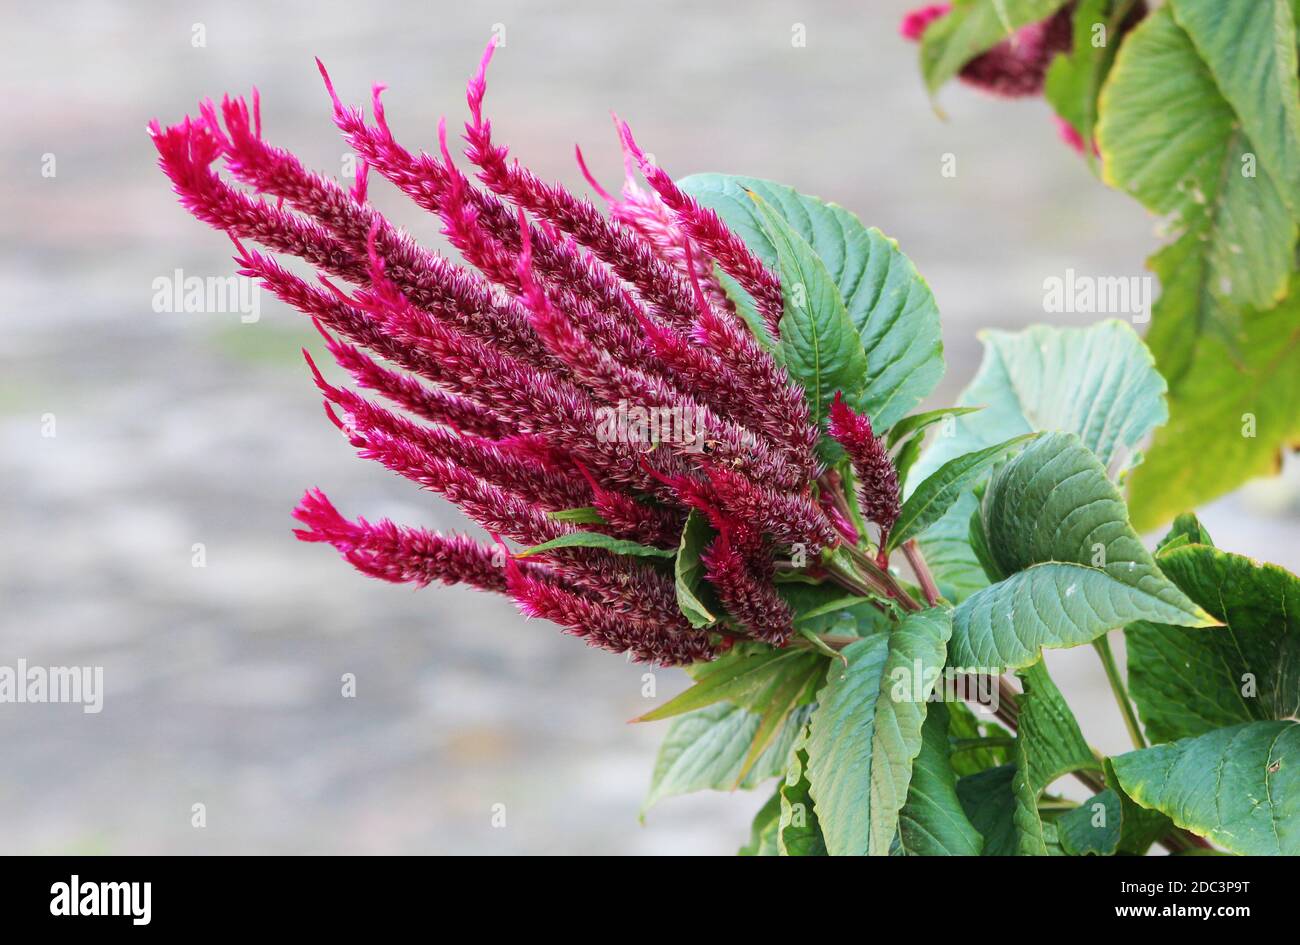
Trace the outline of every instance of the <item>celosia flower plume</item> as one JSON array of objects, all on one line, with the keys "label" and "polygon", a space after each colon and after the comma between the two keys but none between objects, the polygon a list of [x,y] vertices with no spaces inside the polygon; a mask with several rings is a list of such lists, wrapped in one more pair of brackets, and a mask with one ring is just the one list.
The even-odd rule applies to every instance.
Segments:
[{"label": "celosia flower plume", "polygon": [[[344,104],[321,64],[335,124],[358,156],[356,179],[346,186],[305,168],[293,154],[263,139],[258,96],[201,103],[197,115],[172,126],[150,125],[162,167],[187,211],[232,237],[238,269],[311,318],[350,385],[331,383],[304,351],[328,416],[358,453],[449,499],[494,537],[492,542],[342,515],[322,492],[310,489],[295,512],[299,539],[333,545],[357,570],[388,581],[460,583],[511,595],[525,614],[553,621],[596,646],[665,665],[708,659],[739,637],[784,644],[793,633],[792,618],[773,581],[775,561],[795,548],[813,555],[857,534],[819,487],[827,482],[814,450],[818,437],[802,391],[754,338],[714,276],[715,264],[752,295],[773,336],[778,334],[783,299],[779,280],[714,213],[697,204],[639,150],[626,123],[615,121],[629,177],[617,199],[580,167],[609,207],[608,215],[559,185],[544,182],[507,155],[484,111],[491,44],[468,87],[463,171],[441,124],[435,153],[408,151],[393,135],[376,85],[369,113]],[[693,627],[678,608],[673,578],[653,560],[589,545],[551,548],[518,560],[503,541],[532,546],[586,530],[660,549],[674,549],[690,510],[703,515],[715,533],[700,562],[728,612],[713,627]],[[437,218],[461,262],[424,249],[368,203],[372,174],[383,178]],[[641,438],[599,435],[604,417],[627,403],[659,415],[690,416],[700,436]],[[281,265],[276,255],[296,256],[317,270],[314,282]]]}]

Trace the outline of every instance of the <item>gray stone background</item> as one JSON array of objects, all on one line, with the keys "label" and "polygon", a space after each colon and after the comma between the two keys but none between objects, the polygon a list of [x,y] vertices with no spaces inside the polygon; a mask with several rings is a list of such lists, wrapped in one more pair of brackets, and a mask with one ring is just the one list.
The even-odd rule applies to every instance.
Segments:
[{"label": "gray stone background", "polygon": [[[0,52],[0,664],[103,665],[107,689],[103,713],[85,716],[77,706],[0,705],[0,852],[357,853],[732,853],[762,796],[707,794],[667,801],[638,826],[636,815],[663,727],[625,724],[645,708],[640,669],[517,616],[509,601],[457,589],[411,590],[361,578],[326,549],[295,542],[287,515],[306,486],[323,486],[345,512],[441,527],[462,524],[447,504],[356,458],[323,416],[297,349],[318,343],[302,317],[267,299],[256,325],[233,315],[155,313],[152,284],[159,276],[228,274],[230,245],[179,210],[155,164],[145,122],[178,120],[200,97],[261,87],[266,135],[334,174],[344,155],[311,57],[323,57],[347,101],[365,100],[371,80],[387,81],[390,121],[407,145],[433,148],[436,119],[463,120],[463,85],[495,23],[508,37],[492,72],[488,106],[500,138],[544,176],[580,184],[570,156],[575,140],[611,188],[621,170],[607,111],[614,107],[674,175],[716,169],[773,178],[840,202],[897,239],[930,281],[942,308],[950,373],[932,403],[949,403],[978,364],[977,329],[1043,321],[1042,279],[1065,272],[1135,276],[1156,240],[1154,222],[1133,202],[1102,187],[1058,140],[1042,102],[998,103],[954,86],[940,96],[948,121],[933,113],[896,24],[908,2],[593,3],[353,3],[225,2],[28,4],[5,0]],[[1204,515],[1220,544],[1298,568],[1296,476],[1254,485]],[[1050,658],[1094,743],[1122,751],[1126,737],[1089,647]],[[374,199],[420,237],[435,242],[436,224],[376,183]],[[660,699],[685,685],[679,672],[659,673]],[[358,698],[340,698],[341,674],[357,675]],[[940,177],[941,155],[957,155],[957,177]],[[190,827],[195,802],[207,805],[207,828]],[[506,804],[507,827],[491,827],[491,805]],[[193,544],[206,546],[207,567],[191,567]],[[41,177],[44,154],[56,156],[57,177]],[[791,46],[794,24],[806,27],[806,48]],[[206,28],[206,47],[192,46],[193,24]],[[40,435],[50,413],[58,435]]]}]

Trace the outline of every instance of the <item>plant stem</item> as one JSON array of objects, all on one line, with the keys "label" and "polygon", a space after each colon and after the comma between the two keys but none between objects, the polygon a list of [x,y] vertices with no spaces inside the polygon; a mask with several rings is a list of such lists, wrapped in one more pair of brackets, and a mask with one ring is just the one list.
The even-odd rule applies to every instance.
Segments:
[{"label": "plant stem", "polygon": [[1120,674],[1109,643],[1108,635],[1103,634],[1092,643],[1101,660],[1109,683],[1122,715],[1131,740],[1135,748],[1142,749],[1148,747],[1140,726],[1136,712]]},{"label": "plant stem", "polygon": [[941,596],[932,575],[918,546],[915,541],[910,539],[903,544],[904,554],[913,570],[927,602],[932,606],[938,604]]},{"label": "plant stem", "polygon": [[865,578],[880,585],[885,595],[892,598],[907,610],[918,611],[923,608],[897,581],[889,572],[881,568],[862,551],[847,544],[840,545],[859,568]]}]

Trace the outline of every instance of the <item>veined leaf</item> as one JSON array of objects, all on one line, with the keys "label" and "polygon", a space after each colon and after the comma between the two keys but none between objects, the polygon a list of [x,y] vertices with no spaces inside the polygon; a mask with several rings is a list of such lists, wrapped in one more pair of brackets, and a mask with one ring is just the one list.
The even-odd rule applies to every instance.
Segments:
[{"label": "veined leaf", "polygon": [[972,487],[990,467],[1027,440],[1039,435],[1033,432],[1011,438],[1005,442],[954,458],[942,466],[918,485],[902,506],[897,521],[888,538],[888,549],[896,548],[906,541],[921,534],[948,511],[964,491]]},{"label": "veined leaf", "polygon": [[1020,702],[1019,726],[1015,749],[1016,771],[1011,785],[1015,801],[1013,817],[1019,855],[1048,855],[1049,851],[1038,804],[1042,792],[1053,782],[1065,774],[1087,769],[1101,770],[1101,763],[1091,752],[1068,705],[1051,679],[1043,663],[1039,661],[1019,674],[1025,690]]},{"label": "veined leaf", "polygon": [[1049,17],[1065,4],[1066,0],[956,0],[948,13],[930,24],[922,36],[920,48],[921,69],[928,89],[932,94],[947,81],[956,75],[967,62],[1006,39],[1014,30]]},{"label": "veined leaf", "polygon": [[1203,735],[1132,752],[1111,759],[1123,790],[1139,805],[1166,813],[1176,825],[1205,837],[1233,853],[1244,855],[1300,855],[1300,723],[1293,721],[1258,721],[1217,729]]},{"label": "veined leaf", "polygon": [[942,408],[908,416],[891,427],[886,442],[891,449],[904,439],[915,433],[921,433],[934,423],[976,412],[984,408],[976,406]]},{"label": "veined leaf", "polygon": [[752,653],[742,652],[705,664],[695,671],[696,683],[676,697],[637,718],[638,722],[658,721],[724,701],[730,701],[748,708],[757,709],[763,706],[781,679],[796,676],[806,680],[820,674],[824,661],[819,657],[801,650],[764,648]]},{"label": "veined leaf", "polygon": [[785,773],[790,750],[812,712],[812,706],[802,706],[787,717],[777,735],[742,777],[743,766],[761,722],[760,716],[732,703],[722,702],[674,719],[659,750],[649,791],[642,807],[642,814],[664,798],[707,789],[731,791],[736,787],[751,789],[771,777]]},{"label": "veined leaf", "polygon": [[922,729],[922,745],[913,765],[908,795],[899,817],[900,846],[906,855],[978,856],[983,846],[983,839],[967,817],[956,792],[956,778],[950,758],[948,709],[944,702],[930,703]]},{"label": "veined leaf", "polygon": [[1300,81],[1297,77],[1296,27],[1287,0],[1257,0],[1253,3],[1226,3],[1221,0],[1171,0],[1170,8],[1177,24],[1186,32],[1222,94],[1257,150],[1259,158],[1282,188],[1284,201],[1295,213],[1300,192]]},{"label": "veined leaf", "polygon": [[[963,454],[992,446],[1020,434],[1037,431],[1075,432],[1115,476],[1120,475],[1140,459],[1139,446],[1152,429],[1166,421],[1165,382],[1156,371],[1150,354],[1129,325],[1112,319],[1084,329],[1061,329],[1037,325],[1019,333],[985,332],[980,335],[986,350],[978,373],[957,401],[963,405],[987,405],[983,411],[956,419],[955,435],[936,438],[912,469],[907,481],[908,494],[942,465]],[[989,583],[969,544],[970,519],[977,501],[968,491],[918,541],[945,598],[959,602]]]},{"label": "veined leaf", "polygon": [[517,557],[526,557],[561,548],[583,547],[598,548],[617,554],[642,557],[672,558],[676,552],[669,549],[662,549],[623,539],[616,538],[601,533],[580,531],[565,534],[519,552]]},{"label": "veined leaf", "polygon": [[986,493],[981,514],[989,551],[1000,571],[1011,576],[966,598],[955,611],[951,664],[987,672],[1028,666],[1038,660],[1041,649],[1073,646],[1093,640],[1108,630],[1142,618],[1192,628],[1217,624],[1215,620],[1166,579],[1129,524],[1123,501],[1098,460],[1073,434],[1051,433],[1043,435],[995,473]]},{"label": "veined leaf", "polygon": [[1017,856],[1017,838],[1014,817],[1016,801],[1011,789],[1016,770],[1015,764],[1007,764],[960,778],[956,787],[959,800],[971,823],[984,839],[982,856]]},{"label": "veined leaf", "polygon": [[692,509],[688,515],[682,533],[674,568],[676,593],[679,608],[693,627],[710,626],[717,618],[701,599],[701,589],[703,573],[700,554],[714,534],[707,522],[697,510]]},{"label": "veined leaf", "polygon": [[1172,413],[1169,426],[1157,433],[1145,465],[1134,472],[1128,487],[1135,525],[1144,530],[1158,526],[1177,513],[1224,494],[1252,477],[1276,475],[1281,467],[1281,449],[1300,440],[1300,277],[1294,278],[1288,298],[1271,310],[1246,313],[1238,351],[1242,363],[1238,366],[1231,351],[1216,339],[1200,343],[1188,378],[1194,379],[1171,395]]},{"label": "veined leaf", "polygon": [[[888,855],[911,782],[912,762],[920,751],[928,698],[944,663],[952,613],[943,607],[909,614],[890,634],[870,636],[843,649],[847,667],[832,662],[825,688],[818,694],[819,711],[814,714],[807,749],[811,792],[827,848],[832,855]],[[922,678],[912,678],[919,666]]]},{"label": "veined leaf", "polygon": [[882,435],[909,413],[934,389],[944,370],[938,309],[929,287],[897,245],[878,230],[864,226],[855,215],[840,206],[798,192],[784,185],[755,178],[700,173],[677,182],[702,205],[714,210],[762,262],[777,269],[776,249],[767,235],[747,191],[759,195],[804,238],[832,276],[863,345],[867,361],[866,392],[850,405],[869,414],[876,432]]},{"label": "veined leaf", "polygon": [[1220,727],[1258,720],[1300,718],[1300,579],[1279,567],[1200,544],[1185,544],[1159,552],[1156,560],[1166,575],[1205,610],[1224,623],[1223,627],[1200,631],[1141,622],[1129,625],[1125,630],[1131,695],[1152,741],[1170,741],[1200,735]]},{"label": "veined leaf", "polygon": [[[1239,307],[1269,308],[1285,295],[1297,230],[1277,180],[1296,158],[1272,167],[1250,139],[1243,117],[1221,93],[1216,76],[1174,14],[1173,3],[1152,12],[1124,41],[1102,94],[1098,138],[1107,182],[1131,193],[1152,212],[1175,217],[1181,248],[1171,266],[1152,260],[1165,288],[1149,340],[1164,373],[1177,383],[1190,363],[1194,347],[1177,342],[1185,334],[1194,339],[1209,329],[1225,339],[1235,331]],[[1239,24],[1251,33],[1211,40],[1203,0],[1189,0],[1176,6],[1185,17],[1196,20],[1204,43],[1232,43],[1233,53],[1247,70],[1267,66],[1272,74],[1255,72],[1253,98],[1295,87],[1294,27],[1290,31],[1290,80],[1277,73],[1287,56],[1277,56],[1273,0],[1237,7],[1270,7],[1266,17],[1248,13]],[[1283,111],[1269,112],[1267,121],[1284,127],[1288,123]],[[1187,282],[1170,294],[1171,277]],[[1258,156],[1254,171],[1248,156]]]},{"label": "veined leaf", "polygon": [[761,196],[753,194],[760,219],[776,253],[785,302],[780,328],[779,350],[782,362],[795,382],[802,386],[808,399],[813,424],[823,426],[836,393],[841,392],[852,401],[857,399],[866,381],[867,364],[866,356],[839,292],[824,264],[804,239]]}]

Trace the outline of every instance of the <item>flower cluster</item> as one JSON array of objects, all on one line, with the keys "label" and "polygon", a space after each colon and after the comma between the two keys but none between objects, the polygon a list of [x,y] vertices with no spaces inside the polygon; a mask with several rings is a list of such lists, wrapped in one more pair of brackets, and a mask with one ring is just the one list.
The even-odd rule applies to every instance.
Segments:
[{"label": "flower cluster", "polygon": [[[795,546],[811,557],[857,534],[818,488],[826,482],[804,393],[749,331],[714,275],[716,264],[747,292],[775,336],[783,308],[780,281],[717,217],[686,194],[638,148],[627,125],[615,119],[629,176],[620,199],[596,185],[610,215],[509,159],[482,111],[491,44],[468,86],[469,113],[463,136],[474,180],[454,163],[443,122],[437,155],[407,151],[392,135],[376,85],[370,117],[341,101],[321,65],[335,121],[359,161],[350,187],[304,168],[294,155],[263,140],[258,96],[201,103],[197,117],[150,131],[164,170],[185,208],[233,239],[239,271],[313,319],[330,354],[357,389],[330,383],[304,350],[328,416],[360,454],[446,497],[491,534],[496,543],[342,516],[320,490],[310,490],[294,513],[302,540],[332,544],[357,570],[389,581],[462,583],[511,595],[526,615],[549,618],[598,647],[666,665],[708,659],[738,637],[783,645],[793,633],[792,616],[772,582],[777,559]],[[673,578],[650,558],[629,556],[586,542],[516,558],[503,541],[535,546],[582,530],[669,551],[677,546],[689,511],[698,511],[715,533],[700,562],[728,615],[713,627],[693,628],[678,608]],[[437,218],[467,266],[422,248],[375,210],[366,197],[372,169]],[[628,402],[696,417],[703,434],[687,443],[663,437],[645,443],[595,435],[608,410]],[[319,271],[315,282],[295,274],[272,254],[296,256]]]}]

